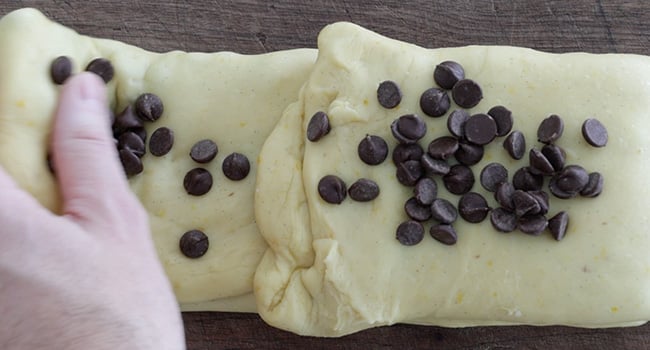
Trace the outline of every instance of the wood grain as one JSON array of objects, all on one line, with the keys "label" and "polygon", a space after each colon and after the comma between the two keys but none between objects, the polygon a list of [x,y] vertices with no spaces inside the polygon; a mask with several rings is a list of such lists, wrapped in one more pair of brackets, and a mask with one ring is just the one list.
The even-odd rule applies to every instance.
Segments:
[{"label": "wood grain", "polygon": [[[470,0],[422,1],[367,0],[354,2],[329,0],[313,1],[214,0],[180,1],[101,0],[33,1],[3,0],[0,4],[0,15],[21,7],[36,7],[51,18],[84,34],[119,40],[151,50],[162,52],[176,49],[207,52],[224,50],[254,53],[301,47],[315,47],[318,32],[323,26],[336,21],[351,21],[388,36],[428,47],[442,47],[472,44],[491,44],[524,46],[551,52],[584,51],[598,53],[614,52],[650,55],[650,3],[643,1],[500,1],[474,1]],[[189,349],[276,349],[299,348],[319,349],[388,348],[490,349],[650,349],[650,326],[620,329],[581,329],[565,327],[484,327],[457,329],[403,325],[373,329],[338,339],[325,339],[301,337],[267,326],[257,315],[230,313],[185,313],[184,318]]]}]

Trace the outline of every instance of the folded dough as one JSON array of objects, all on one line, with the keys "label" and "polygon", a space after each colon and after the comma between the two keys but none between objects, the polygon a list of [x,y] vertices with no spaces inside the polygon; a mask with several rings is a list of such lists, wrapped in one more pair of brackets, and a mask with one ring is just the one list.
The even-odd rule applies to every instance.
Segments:
[{"label": "folded dough", "polygon": [[[143,158],[144,172],[130,179],[131,186],[149,212],[153,235],[159,255],[180,302],[188,305],[188,309],[251,311],[255,309],[251,296],[253,273],[267,246],[257,231],[253,207],[256,161],[260,147],[290,102],[295,101],[316,57],[316,50],[303,49],[248,56],[225,52],[211,54],[175,52],[157,54],[115,41],[89,38],[50,21],[35,9],[22,9],[6,15],[0,22],[0,164],[44,205],[55,211],[60,207],[55,180],[46,167],[46,156],[51,119],[59,89],[52,83],[49,73],[51,61],[62,54],[72,58],[76,71],[83,70],[90,60],[97,57],[109,58],[116,69],[115,78],[108,84],[111,106],[118,113],[141,94],[147,92],[156,94],[163,100],[165,112],[157,122],[145,124],[149,135],[160,126],[170,127],[175,133],[175,143],[170,153],[160,158],[148,154]],[[213,139],[220,149],[216,159],[205,166],[214,176],[213,190],[201,197],[188,196],[182,186],[185,172],[200,165],[190,160],[189,151],[194,143],[205,138]],[[200,259],[188,259],[179,251],[179,238],[189,229],[202,229],[210,238],[210,249]],[[251,172],[245,180],[237,182],[228,180],[221,171],[222,160],[232,152],[244,153],[251,161]]]},{"label": "folded dough", "polygon": [[[264,145],[260,156],[255,207],[258,225],[269,247],[257,270],[254,281],[259,314],[271,325],[305,335],[338,336],[371,327],[401,322],[449,326],[520,324],[602,327],[643,324],[650,316],[650,215],[650,190],[647,184],[650,118],[650,58],[632,55],[550,54],[522,48],[477,46],[429,50],[392,40],[346,22],[328,26],[319,34],[319,57],[297,103],[290,106]],[[434,137],[447,135],[446,118],[427,118],[418,106],[421,92],[435,85],[432,77],[435,66],[445,60],[453,60],[463,65],[467,76],[482,85],[484,98],[470,113],[485,112],[493,106],[504,105],[514,113],[515,127],[526,135],[528,148],[538,145],[535,132],[542,119],[558,113],[565,121],[564,135],[556,143],[567,151],[567,164],[578,164],[604,175],[605,189],[598,198],[551,199],[550,215],[566,209],[571,217],[567,236],[558,243],[547,233],[537,238],[517,231],[509,234],[496,233],[488,220],[473,225],[460,219],[454,224],[459,237],[456,246],[444,246],[427,235],[418,246],[404,247],[394,238],[397,225],[406,219],[402,205],[412,194],[412,189],[398,184],[390,157],[379,166],[368,166],[359,160],[356,147],[366,134],[382,135],[392,150],[396,143],[390,132],[390,123],[402,114],[421,114],[429,128],[421,144],[425,147]],[[328,173],[338,175],[349,184],[363,176],[377,181],[381,194],[373,202],[361,203],[348,199],[338,206],[324,202],[316,191],[319,180]],[[486,147],[484,159],[473,168],[475,175],[488,163],[497,161],[507,166],[511,177],[515,169],[528,164],[528,156],[520,161],[511,160],[498,139]],[[590,116],[599,119],[609,130],[609,145],[598,149],[589,146],[581,135],[581,123]],[[377,102],[377,86],[384,80],[396,81],[405,96],[396,110],[383,109]],[[306,127],[312,115],[321,110],[329,115],[332,131],[318,142],[306,142]],[[449,194],[438,179],[439,195],[457,204],[458,197]],[[496,203],[477,181],[472,190],[485,195],[493,207]]]}]

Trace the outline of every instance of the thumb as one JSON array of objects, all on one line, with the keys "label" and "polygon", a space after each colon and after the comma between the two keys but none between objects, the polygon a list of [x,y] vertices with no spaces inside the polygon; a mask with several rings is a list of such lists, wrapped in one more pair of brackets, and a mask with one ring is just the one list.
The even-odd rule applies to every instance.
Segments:
[{"label": "thumb", "polygon": [[77,220],[90,221],[100,213],[108,213],[116,206],[113,199],[123,197],[128,187],[111,134],[105,86],[101,78],[89,73],[82,73],[68,79],[61,92],[53,129],[52,147],[54,160],[57,168],[57,174],[63,201],[63,213]]}]

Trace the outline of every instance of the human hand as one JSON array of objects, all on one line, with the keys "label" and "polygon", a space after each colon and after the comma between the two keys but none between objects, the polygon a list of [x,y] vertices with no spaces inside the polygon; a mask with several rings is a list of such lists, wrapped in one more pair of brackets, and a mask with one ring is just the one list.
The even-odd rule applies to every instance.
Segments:
[{"label": "human hand", "polygon": [[69,78],[62,91],[53,127],[52,152],[63,203],[63,215],[55,215],[44,208],[0,169],[0,339],[0,349],[184,349],[184,337],[180,312],[169,283],[158,260],[150,235],[147,214],[129,188],[110,134],[105,89],[101,80],[88,72]]}]

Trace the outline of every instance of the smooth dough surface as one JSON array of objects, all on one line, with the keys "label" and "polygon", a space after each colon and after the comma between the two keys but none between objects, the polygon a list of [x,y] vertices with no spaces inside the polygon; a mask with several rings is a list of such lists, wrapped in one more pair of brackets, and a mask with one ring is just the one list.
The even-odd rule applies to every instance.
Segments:
[{"label": "smooth dough surface", "polygon": [[[254,278],[259,313],[269,324],[304,335],[339,336],[372,327],[402,322],[449,326],[516,324],[552,325],[557,324],[590,327],[628,326],[644,323],[650,316],[650,246],[649,223],[650,191],[645,174],[650,170],[650,117],[650,58],[631,55],[550,54],[522,48],[478,46],[429,50],[386,38],[349,23],[336,23],[325,28],[319,36],[319,58],[298,102],[290,106],[264,146],[260,156],[255,208],[259,227],[269,246]],[[394,238],[397,225],[406,219],[402,206],[413,191],[397,182],[391,156],[379,166],[367,166],[357,157],[357,145],[367,133],[382,136],[393,150],[396,143],[390,132],[390,123],[402,114],[415,113],[424,117],[429,129],[420,144],[425,147],[435,137],[447,135],[446,116],[437,119],[425,116],[419,106],[420,93],[433,86],[433,67],[448,59],[463,64],[467,76],[482,85],[484,98],[470,113],[486,112],[493,106],[504,105],[514,113],[514,128],[525,133],[528,148],[540,146],[535,137],[539,122],[553,113],[565,119],[564,134],[557,143],[567,152],[567,164],[578,164],[604,175],[605,187],[599,198],[551,199],[550,216],[564,209],[570,214],[569,230],[565,239],[557,243],[548,232],[536,237],[517,232],[499,234],[488,221],[472,225],[460,219],[454,224],[459,237],[456,246],[443,246],[428,235],[417,246],[405,247]],[[348,199],[338,206],[323,202],[317,191],[318,181],[327,174],[338,175],[349,185],[363,176],[377,181],[382,191],[376,200],[364,204]],[[517,162],[508,157],[500,138],[487,146],[483,160],[473,168],[476,177],[485,164],[497,161],[506,165],[511,174],[528,163],[528,156]],[[580,134],[582,122],[593,116],[608,128],[609,144],[599,150],[588,145]],[[391,111],[378,106],[377,86],[384,80],[396,81],[404,95],[400,105]],[[318,142],[306,141],[305,130],[311,116],[319,110],[328,113],[333,130]],[[456,203],[459,197],[448,193],[437,178],[439,195]],[[494,207],[496,203],[477,181],[472,190],[483,194]]]},{"label": "smooth dough surface", "polygon": [[[115,41],[90,38],[50,21],[35,9],[22,9],[6,15],[0,22],[0,164],[26,189],[53,211],[59,211],[60,201],[55,180],[49,172],[45,162],[52,116],[59,90],[52,82],[49,73],[51,61],[62,54],[73,59],[75,72],[82,71],[93,58],[102,57],[110,59],[115,68],[115,78],[107,85],[112,108],[117,114],[144,92],[156,93],[164,102],[165,112],[157,122],[145,124],[149,135],[157,128],[165,126],[173,130],[175,139],[172,151],[163,157],[155,157],[148,153],[143,159],[144,172],[130,179],[131,186],[148,211],[156,247],[179,301],[191,309],[251,311],[255,309],[251,301],[253,273],[267,246],[257,231],[253,207],[256,161],[260,147],[288,104],[294,101],[316,58],[316,50],[304,49],[249,56],[226,52],[208,54],[177,52],[157,54]],[[183,178],[188,171],[201,165],[192,161],[188,154],[193,143],[206,138],[214,140],[220,148],[217,157],[205,167],[213,174],[214,184],[210,192],[202,197],[188,196],[183,187]],[[200,259],[188,259],[179,251],[179,238],[190,229],[201,229],[209,236],[210,248]],[[222,160],[232,152],[241,152],[250,159],[251,171],[245,180],[237,182],[227,180],[221,169]]]}]

